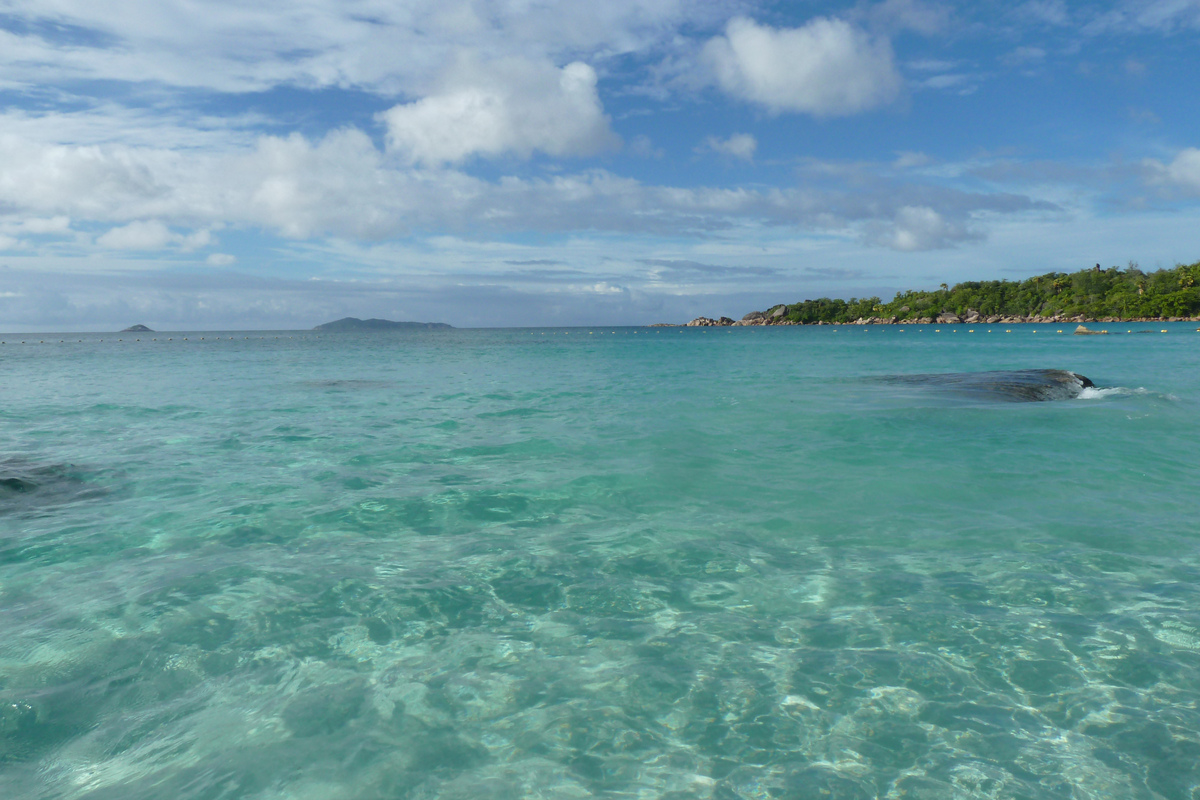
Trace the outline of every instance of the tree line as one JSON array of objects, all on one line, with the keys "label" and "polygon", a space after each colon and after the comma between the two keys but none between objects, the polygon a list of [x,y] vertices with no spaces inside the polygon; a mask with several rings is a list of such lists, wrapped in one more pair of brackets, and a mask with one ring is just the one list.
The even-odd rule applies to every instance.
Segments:
[{"label": "tree line", "polygon": [[1146,273],[1131,261],[1127,267],[1093,268],[1071,273],[1051,272],[1019,281],[968,281],[930,291],[911,290],[897,293],[894,299],[885,303],[878,297],[842,299],[821,298],[789,304],[784,318],[799,323],[845,323],[872,318],[907,320],[936,317],[939,313],[950,312],[962,316],[973,310],[984,316],[1082,316],[1089,319],[1117,319],[1187,317],[1200,315],[1200,262]]}]

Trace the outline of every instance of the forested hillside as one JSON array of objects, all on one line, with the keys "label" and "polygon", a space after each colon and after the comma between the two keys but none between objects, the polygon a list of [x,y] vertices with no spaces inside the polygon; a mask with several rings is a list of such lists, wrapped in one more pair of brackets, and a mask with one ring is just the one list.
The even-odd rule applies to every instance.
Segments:
[{"label": "forested hillside", "polygon": [[781,314],[779,305],[761,314],[777,323],[845,323],[863,319],[899,320],[935,319],[941,314],[953,314],[965,319],[975,311],[982,317],[1082,317],[1095,320],[1188,317],[1200,315],[1200,262],[1149,272],[1145,272],[1132,263],[1126,268],[1094,268],[1072,273],[1051,272],[1021,281],[969,281],[931,291],[906,290],[887,303],[876,297],[846,300],[825,298],[789,303]]}]

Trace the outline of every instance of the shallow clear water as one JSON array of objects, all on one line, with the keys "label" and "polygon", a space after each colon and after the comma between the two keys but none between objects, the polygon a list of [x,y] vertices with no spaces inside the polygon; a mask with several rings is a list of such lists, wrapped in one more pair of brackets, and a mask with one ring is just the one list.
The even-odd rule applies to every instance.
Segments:
[{"label": "shallow clear water", "polygon": [[[27,798],[870,798],[1193,798],[1200,794],[1200,336],[1191,325],[1153,325],[1154,334],[1075,338],[1043,326],[890,328],[466,330],[385,334],[241,333],[0,336],[0,796]],[[1072,369],[1098,384],[1078,398],[1032,403],[883,376],[1034,368]]]}]

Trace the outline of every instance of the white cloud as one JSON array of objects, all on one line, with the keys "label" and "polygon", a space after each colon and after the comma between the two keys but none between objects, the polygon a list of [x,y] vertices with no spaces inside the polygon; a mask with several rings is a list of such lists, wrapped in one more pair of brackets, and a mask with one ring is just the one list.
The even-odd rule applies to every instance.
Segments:
[{"label": "white cloud", "polygon": [[707,137],[696,149],[697,152],[713,152],[745,160],[752,160],[757,148],[757,141],[755,137],[749,134],[739,133],[724,139],[712,136]]},{"label": "white cloud", "polygon": [[143,221],[135,221],[125,226],[114,228],[97,238],[97,243],[106,248],[124,250],[154,250],[162,248],[173,241],[173,235],[166,225],[157,220],[147,220]]},{"label": "white cloud", "polygon": [[719,86],[732,96],[762,105],[774,113],[789,111],[829,116],[853,114],[891,102],[899,94],[901,82],[889,43],[885,39],[873,37],[841,19],[817,18],[800,28],[776,29],[740,17],[729,21],[725,34],[709,41],[704,47],[703,56],[714,73]]},{"label": "white cloud", "polygon": [[[879,179],[892,165],[876,165],[875,174],[834,164],[818,166],[795,187],[763,188],[653,185],[598,169],[533,178],[508,176],[488,181],[457,170],[406,165],[380,151],[364,132],[349,127],[313,141],[299,135],[261,138],[252,149],[239,152],[183,154],[147,148],[50,146],[0,136],[0,207],[9,208],[8,220],[54,218],[114,226],[95,243],[113,250],[194,249],[215,245],[211,230],[230,224],[302,240],[329,238],[374,242],[426,232],[479,236],[489,233],[602,231],[636,235],[699,236],[764,226],[781,226],[797,231],[844,232],[894,224],[897,209],[905,206],[929,208],[953,221],[979,210],[1007,214],[1043,208],[1026,196],[967,192],[915,182],[902,185]],[[919,243],[954,237],[950,225],[912,240]],[[738,152],[749,152],[749,141],[720,140]],[[905,239],[875,234],[870,240],[905,246]],[[920,163],[908,157],[900,168]]]},{"label": "white cloud", "polygon": [[237,262],[237,258],[231,254],[221,253],[213,253],[208,256],[206,260],[207,265],[220,267],[229,266]]},{"label": "white cloud", "polygon": [[90,0],[10,0],[4,4],[4,16],[19,23],[0,31],[0,74],[7,85],[46,86],[66,80],[106,80],[141,83],[149,76],[160,86],[205,88],[223,92],[262,91],[278,85],[305,87],[353,87],[386,94],[419,93],[442,71],[452,53],[464,51],[567,62],[585,52],[617,57],[672,42],[681,23],[704,27],[727,17],[737,0],[607,0],[603,3],[581,3],[574,0],[541,0],[535,3],[506,0],[406,0],[402,3],[379,0],[265,0],[253,4],[220,0],[196,4],[187,0],[123,0],[120,15]]},{"label": "white cloud", "polygon": [[1200,148],[1188,148],[1183,150],[1165,167],[1157,162],[1152,162],[1161,180],[1192,192],[1200,192]]},{"label": "white cloud", "polygon": [[506,59],[486,64],[463,61],[444,82],[440,90],[416,102],[398,105],[380,115],[387,125],[389,147],[411,163],[433,165],[463,161],[471,157],[511,154],[527,158],[537,150],[553,156],[589,155],[617,145],[619,141],[612,132],[596,91],[597,74],[589,65],[575,61],[559,69],[547,61],[538,62],[521,59]]},{"label": "white cloud", "polygon": [[14,237],[4,234],[0,234],[0,250],[8,250],[15,249],[22,243]]},{"label": "white cloud", "polygon": [[31,217],[17,221],[8,221],[0,220],[0,228],[34,235],[49,234],[62,234],[70,231],[70,219],[62,215],[48,218]]},{"label": "white cloud", "polygon": [[161,249],[170,246],[176,246],[185,251],[189,251],[209,245],[212,241],[211,233],[207,230],[197,230],[185,235],[172,232],[165,224],[158,220],[136,220],[127,225],[113,228],[97,238],[97,244],[107,249],[148,251]]},{"label": "white cloud", "polygon": [[933,250],[951,247],[966,241],[976,241],[984,238],[979,232],[973,231],[958,223],[949,221],[932,208],[921,206],[904,206],[897,210],[893,220],[887,223],[871,221],[866,228],[866,240],[870,243],[905,252]]}]

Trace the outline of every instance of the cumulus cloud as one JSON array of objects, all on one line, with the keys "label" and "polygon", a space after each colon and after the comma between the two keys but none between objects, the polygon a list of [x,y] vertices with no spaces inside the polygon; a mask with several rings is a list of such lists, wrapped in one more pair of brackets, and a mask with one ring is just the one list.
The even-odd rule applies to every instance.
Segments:
[{"label": "cumulus cloud", "polygon": [[755,137],[749,134],[742,134],[738,133],[724,139],[713,136],[708,137],[696,148],[696,152],[713,152],[749,161],[753,159],[757,146],[757,141]]},{"label": "cumulus cloud", "polygon": [[231,254],[221,253],[212,253],[206,259],[206,263],[212,266],[216,266],[220,267],[229,266],[237,262],[237,258]]},{"label": "cumulus cloud", "polygon": [[905,206],[898,209],[890,222],[872,221],[866,228],[866,239],[869,243],[907,252],[940,249],[954,246],[964,242],[981,240],[982,234],[963,225],[949,220],[932,208],[920,206]]},{"label": "cumulus cloud", "polygon": [[506,59],[487,64],[463,62],[448,77],[439,90],[415,102],[398,105],[380,115],[386,124],[388,147],[410,162],[433,165],[463,161],[471,157],[513,154],[526,159],[537,150],[553,156],[586,156],[618,145],[619,141],[610,128],[596,90],[597,76],[593,68],[577,60],[560,69],[547,61],[540,62],[521,59]]},{"label": "cumulus cloud", "polygon": [[176,246],[184,250],[191,250],[206,246],[212,242],[211,232],[204,230],[200,230],[187,234],[174,233],[160,220],[137,220],[127,225],[113,228],[97,238],[96,243],[107,249],[142,251],[159,250],[169,246]]},{"label": "cumulus cloud", "polygon": [[125,250],[154,250],[163,248],[172,241],[173,235],[166,225],[156,219],[147,221],[136,221],[124,226],[111,229],[97,239],[97,243],[105,248]]},{"label": "cumulus cloud", "polygon": [[[903,183],[879,177],[897,167],[878,165],[874,176],[850,165],[822,164],[800,174],[797,186],[774,188],[653,185],[602,170],[485,180],[453,168],[408,165],[389,157],[363,132],[349,127],[313,141],[301,135],[262,138],[245,152],[183,154],[145,148],[42,145],[0,137],[0,206],[10,210],[9,218],[42,219],[34,226],[66,228],[69,219],[111,227],[95,243],[117,250],[196,249],[215,244],[210,230],[226,225],[255,228],[296,240],[333,239],[376,242],[420,232],[463,233],[476,238],[486,232],[576,232],[590,230],[626,234],[709,237],[716,233],[757,226],[783,226],[799,231],[848,231],[875,225],[867,240],[901,248],[969,238],[952,223],[976,211],[1010,214],[1044,207],[1028,197],[998,193],[969,193],[935,185],[917,176]],[[896,212],[903,206],[932,209],[945,223],[940,227]],[[903,166],[919,164],[920,158],[902,157]],[[9,224],[9,236],[26,236]]]},{"label": "cumulus cloud", "polygon": [[798,112],[821,116],[832,116],[854,114],[889,103],[897,97],[901,88],[901,79],[895,65],[892,50],[886,39],[874,37],[842,19],[818,18],[799,28],[778,29],[762,25],[743,17],[731,19],[723,35],[711,39],[703,48],[703,56],[721,89],[731,96],[764,106],[773,113]]},{"label": "cumulus cloud", "polygon": [[1145,163],[1151,182],[1183,190],[1184,192],[1200,194],[1200,148],[1186,148],[1178,153],[1170,163],[1165,165],[1159,161],[1149,160]]}]

